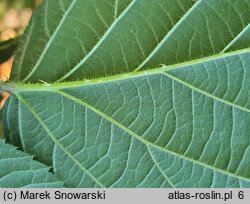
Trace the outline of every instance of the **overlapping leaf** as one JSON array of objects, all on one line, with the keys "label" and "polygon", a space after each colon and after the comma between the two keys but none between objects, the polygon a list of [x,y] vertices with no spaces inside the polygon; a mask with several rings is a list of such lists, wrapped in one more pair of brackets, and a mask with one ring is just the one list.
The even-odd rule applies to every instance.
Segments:
[{"label": "overlapping leaf", "polygon": [[250,1],[196,0],[128,0],[124,1],[114,0],[62,0],[60,1],[45,1],[34,15],[25,35],[15,63],[11,87],[13,95],[5,106],[5,131],[9,141],[20,146],[26,151],[36,155],[39,160],[53,166],[54,173],[69,187],[250,187],[250,166],[249,147],[250,135],[248,128],[250,121],[250,94],[249,90],[250,72],[249,26],[250,18]]},{"label": "overlapping leaf", "polygon": [[0,164],[1,168],[0,175],[0,187],[41,187],[55,187],[53,188],[59,187],[63,187],[63,182],[59,181],[53,174],[48,172],[49,168],[45,165],[33,160],[32,156],[17,150],[13,146],[6,144],[2,138],[0,141]]}]

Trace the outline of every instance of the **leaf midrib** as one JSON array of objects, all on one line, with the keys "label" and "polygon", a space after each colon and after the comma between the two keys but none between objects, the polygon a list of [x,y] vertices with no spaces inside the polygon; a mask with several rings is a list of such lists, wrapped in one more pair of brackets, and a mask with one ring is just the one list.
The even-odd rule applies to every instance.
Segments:
[{"label": "leaf midrib", "polygon": [[161,66],[152,69],[128,72],[129,73],[118,74],[110,76],[105,77],[101,77],[90,79],[86,79],[74,81],[56,82],[48,83],[44,81],[38,80],[43,83],[30,83],[14,82],[10,82],[3,84],[1,88],[11,92],[23,92],[46,91],[52,91],[69,88],[77,88],[86,86],[95,85],[106,83],[119,81],[128,79],[141,77],[154,75],[159,74],[163,74],[168,71],[183,68],[200,64],[216,60],[225,59],[229,57],[233,57],[239,55],[249,53],[250,55],[250,48],[242,49],[225,53],[220,53],[209,56],[188,61],[170,65],[166,65],[162,64]]},{"label": "leaf midrib", "polygon": [[[138,1],[136,0],[132,0],[118,17],[114,19],[113,23],[111,24],[105,32],[101,39],[96,43],[88,54],[82,58],[80,62],[67,73],[63,75],[63,76],[56,80],[56,83],[59,83],[65,80],[81,66],[90,57],[103,42],[109,34],[118,23],[128,12],[133,5]],[[170,30],[161,41],[146,58],[143,62],[141,62],[139,66],[133,71],[135,72],[140,71],[143,66],[150,60],[159,49],[174,32],[183,22],[186,18],[188,16],[193,12],[201,2],[204,2],[201,0],[197,0],[185,13]],[[28,81],[28,79],[32,77],[33,73],[36,71],[44,57],[44,56],[51,45],[53,41],[63,24],[69,13],[72,9],[74,6],[77,0],[73,0],[67,10],[63,16],[51,38],[50,38],[37,62],[33,68],[30,72],[22,81],[23,83]],[[245,30],[249,25],[245,26],[242,31],[230,42],[229,43],[218,55],[224,53],[238,38]],[[197,60],[192,60],[189,62],[195,61]],[[169,66],[173,66],[175,65],[171,65]],[[216,56],[217,54],[213,55]]]},{"label": "leaf midrib", "polygon": [[166,72],[171,70],[183,68],[200,64],[211,61],[229,57],[235,56],[246,53],[250,53],[250,48],[246,48],[248,49],[244,49],[223,54],[223,53],[199,59],[177,64],[168,66],[164,66],[164,65],[160,68],[151,69],[146,71],[132,72],[125,74],[115,75],[111,77],[98,78],[89,80],[70,82],[56,83],[50,84],[43,81],[42,80],[43,84],[9,84],[10,87],[5,88],[8,92],[10,88],[14,93],[25,92],[52,92],[72,88],[77,88],[86,86],[112,82],[129,79],[140,77],[150,76],[158,74],[161,74],[189,88],[217,101],[219,101],[225,104],[243,111],[250,113],[250,109],[240,105],[236,103],[214,95],[182,80]]}]

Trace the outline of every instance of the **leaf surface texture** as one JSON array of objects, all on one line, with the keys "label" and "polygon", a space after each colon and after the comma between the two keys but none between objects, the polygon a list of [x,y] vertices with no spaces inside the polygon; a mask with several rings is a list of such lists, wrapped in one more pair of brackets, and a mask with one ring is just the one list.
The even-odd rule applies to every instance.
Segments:
[{"label": "leaf surface texture", "polygon": [[46,1],[36,11],[24,36],[16,59],[12,76],[12,84],[13,94],[5,106],[5,131],[9,142],[22,147],[26,151],[37,156],[40,161],[48,165],[53,165],[54,174],[69,187],[250,187],[250,155],[249,147],[250,135],[248,128],[250,121],[250,25],[250,0],[198,0],[123,0],[74,0]]},{"label": "leaf surface texture", "polygon": [[63,183],[51,173],[47,171],[49,171],[49,167],[45,165],[33,160],[33,157],[29,155],[18,150],[14,147],[5,143],[5,142],[2,138],[0,141],[0,164],[1,168],[0,177],[0,187],[4,188],[9,187],[15,188],[19,187],[38,188],[44,188],[42,187],[51,188],[51,187],[56,188],[63,187]]}]

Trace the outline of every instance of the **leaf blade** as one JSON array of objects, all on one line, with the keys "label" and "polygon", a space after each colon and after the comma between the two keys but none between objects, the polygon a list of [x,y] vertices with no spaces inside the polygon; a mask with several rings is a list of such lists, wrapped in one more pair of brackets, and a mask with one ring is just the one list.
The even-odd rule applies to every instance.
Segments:
[{"label": "leaf blade", "polygon": [[[146,0],[124,1],[122,6],[115,1],[85,1],[75,1],[72,11],[65,15],[63,11],[72,5],[70,1],[62,1],[67,4],[57,17],[51,33],[53,38],[39,34],[45,39],[44,43],[32,41],[38,44],[38,49],[24,57],[24,65],[28,65],[18,79],[28,77],[27,82],[43,82],[43,84],[25,84],[13,83],[12,89],[18,100],[12,95],[11,109],[19,103],[19,120],[13,110],[7,116],[6,123],[12,120],[11,124],[4,125],[11,134],[10,140],[16,134],[24,150],[38,156],[39,160],[54,167],[54,171],[70,187],[227,187],[249,187],[249,134],[247,125],[250,121],[249,107],[250,94],[248,90],[250,78],[249,67],[249,38],[247,34],[250,20],[249,12],[250,4],[245,1],[175,1],[166,1],[158,0],[154,2]],[[33,137],[29,138],[18,128],[16,133],[11,133],[10,128],[14,123],[26,130],[31,130]],[[75,22],[80,26],[75,29],[75,38],[70,38],[71,45],[67,42],[68,36],[67,26],[73,28]],[[46,10],[47,27],[51,25],[49,14],[44,5],[34,17],[34,21],[39,22],[37,15]],[[91,15],[85,15],[86,19],[80,18],[80,5],[84,5],[85,12],[93,11]],[[142,63],[143,70],[132,72]],[[49,8],[47,0],[47,9],[56,8],[54,2]],[[33,63],[26,61],[30,55]],[[82,34],[87,38],[80,38],[78,34]],[[32,72],[34,65],[38,68]],[[148,12],[153,15],[147,17]],[[27,125],[28,120],[33,122]]]},{"label": "leaf blade", "polygon": [[49,168],[46,166],[38,162],[33,160],[32,156],[29,155],[17,150],[12,146],[6,144],[2,138],[0,141],[0,163],[1,167],[0,180],[0,187],[15,187],[13,188],[21,187],[29,187],[27,186],[34,187],[63,187],[63,183],[56,178],[53,174],[48,172]]}]

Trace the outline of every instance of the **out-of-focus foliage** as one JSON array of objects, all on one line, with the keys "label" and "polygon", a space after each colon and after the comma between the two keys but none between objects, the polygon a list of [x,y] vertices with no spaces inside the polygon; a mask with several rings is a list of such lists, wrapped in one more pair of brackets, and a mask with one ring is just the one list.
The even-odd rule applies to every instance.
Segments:
[{"label": "out-of-focus foliage", "polygon": [[[14,45],[16,45],[17,39],[13,40],[9,39],[17,38],[23,31],[27,25],[29,21],[32,11],[40,2],[41,4],[41,0],[0,0],[0,48],[1,54],[0,52],[1,59],[0,64],[9,54],[9,58],[12,54]],[[9,53],[2,53],[3,50],[5,50]]]},{"label": "out-of-focus foliage", "polygon": [[23,10],[24,8],[28,8],[35,9],[37,5],[41,3],[41,0],[0,0],[0,18],[4,15],[5,11],[11,9],[19,10]]}]

